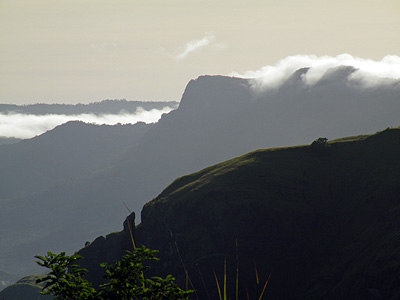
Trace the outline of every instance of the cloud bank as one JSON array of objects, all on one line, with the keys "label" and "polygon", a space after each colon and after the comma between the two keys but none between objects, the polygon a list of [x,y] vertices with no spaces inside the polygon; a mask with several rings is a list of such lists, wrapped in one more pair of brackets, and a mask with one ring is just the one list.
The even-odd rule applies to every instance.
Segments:
[{"label": "cloud bank", "polygon": [[183,51],[179,54],[174,56],[175,59],[180,60],[181,60],[185,59],[188,55],[192,53],[200,50],[208,46],[215,40],[215,36],[214,35],[210,33],[203,37],[202,39],[198,40],[193,40],[189,42],[183,47]]},{"label": "cloud bank", "polygon": [[57,114],[39,115],[15,113],[0,113],[0,136],[7,137],[13,137],[25,139],[34,137],[54,128],[55,127],[69,121],[77,120],[89,123],[114,125],[119,123],[122,124],[133,124],[139,122],[151,123],[156,122],[160,119],[162,114],[170,112],[173,109],[167,106],[160,110],[159,109],[145,110],[143,108],[139,107],[134,114],[122,111],[118,114],[85,114],[71,115]]},{"label": "cloud bank", "polygon": [[265,66],[258,70],[254,71],[247,71],[243,73],[233,72],[229,75],[237,77],[248,78],[253,78],[255,87],[261,89],[273,89],[278,88],[297,70],[303,68],[309,68],[309,70],[301,76],[302,81],[309,86],[316,84],[324,75],[329,69],[341,66],[353,66],[356,70],[349,77],[350,81],[358,82],[365,87],[372,87],[390,82],[400,79],[400,57],[395,55],[388,55],[377,61],[355,57],[349,54],[342,54],[334,57],[330,56],[300,55],[290,56],[279,61],[274,65]]}]

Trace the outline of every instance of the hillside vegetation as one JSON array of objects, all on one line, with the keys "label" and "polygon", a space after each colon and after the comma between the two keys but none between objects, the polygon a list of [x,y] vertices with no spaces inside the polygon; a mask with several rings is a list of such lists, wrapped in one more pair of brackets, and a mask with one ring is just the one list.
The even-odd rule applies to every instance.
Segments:
[{"label": "hillside vegetation", "polygon": [[[400,299],[400,228],[398,220],[400,216],[400,129],[389,129],[373,135],[341,139],[318,146],[304,146],[258,150],[177,179],[157,197],[146,205],[142,212],[142,223],[136,227],[135,234],[137,241],[152,249],[159,249],[163,265],[154,270],[159,275],[171,273],[184,285],[185,279],[181,257],[200,299],[216,298],[217,294],[213,272],[222,280],[224,259],[227,258],[228,286],[228,295],[234,298],[235,288],[236,253],[238,249],[240,280],[239,290],[242,299],[246,298],[246,288],[253,299],[256,292],[255,264],[262,283],[272,272],[266,299]],[[93,267],[98,259],[112,261],[118,258],[128,246],[130,238],[126,228],[123,232],[97,239],[93,244],[79,251],[85,258],[81,264],[89,268],[89,276],[97,285],[101,280],[101,274]],[[178,247],[181,259],[176,251],[175,242]]]}]

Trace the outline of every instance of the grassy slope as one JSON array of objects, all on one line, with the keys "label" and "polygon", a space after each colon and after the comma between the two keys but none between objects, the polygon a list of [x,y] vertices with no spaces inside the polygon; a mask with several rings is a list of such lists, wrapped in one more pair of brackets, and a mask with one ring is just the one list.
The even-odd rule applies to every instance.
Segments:
[{"label": "grassy slope", "polygon": [[[142,223],[137,230],[147,246],[161,250],[161,255],[168,252],[168,232],[170,228],[179,237],[182,256],[189,266],[200,260],[204,266],[211,254],[209,265],[218,266],[216,258],[220,253],[234,258],[236,236],[238,240],[241,260],[242,290],[253,283],[252,265],[255,260],[263,275],[273,272],[269,289],[270,295],[283,299],[322,299],[364,299],[378,293],[385,299],[396,299],[400,292],[400,251],[400,228],[398,224],[400,191],[400,129],[384,130],[379,134],[337,140],[330,143],[329,149],[321,152],[312,150],[307,146],[277,149],[259,150],[178,179],[168,187],[155,199],[146,205],[142,213]],[[203,274],[212,274],[212,269],[204,267]],[[193,278],[200,276],[193,272]]]},{"label": "grassy slope", "polygon": [[[222,281],[224,259],[227,258],[228,280],[228,297],[235,298],[236,238],[238,242],[240,281],[240,299],[246,299],[245,290],[249,289],[250,299],[255,299],[256,290],[254,267],[256,263],[262,284],[272,274],[265,299],[398,299],[400,294],[400,228],[398,220],[400,216],[400,129],[391,129],[369,136],[359,136],[331,141],[327,149],[320,151],[313,150],[310,146],[258,150],[177,179],[156,198],[145,206],[142,212],[142,223],[135,228],[137,244],[143,244],[152,249],[160,250],[161,263],[154,265],[152,269],[156,275],[173,274],[184,287],[185,279],[181,261],[174,248],[176,242],[200,299],[207,299],[207,290],[213,299],[217,297],[213,270]],[[101,268],[97,267],[99,262],[119,259],[124,250],[132,247],[127,228],[123,232],[111,234],[104,238],[97,240],[79,253],[85,257],[81,264],[89,269],[89,279],[98,284],[101,279]]]}]

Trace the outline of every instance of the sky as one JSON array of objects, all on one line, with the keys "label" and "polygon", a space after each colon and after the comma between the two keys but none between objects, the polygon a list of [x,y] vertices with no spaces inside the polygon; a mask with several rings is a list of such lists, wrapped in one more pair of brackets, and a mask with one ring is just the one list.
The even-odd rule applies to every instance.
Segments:
[{"label": "sky", "polygon": [[347,54],[367,60],[381,61],[387,55],[400,56],[400,0],[394,0],[151,0],[0,0],[0,103],[26,104],[33,103],[86,103],[108,99],[179,101],[186,85],[192,79],[205,74],[249,74],[250,70],[259,70],[266,66],[274,66],[287,57],[296,55],[335,56]]}]

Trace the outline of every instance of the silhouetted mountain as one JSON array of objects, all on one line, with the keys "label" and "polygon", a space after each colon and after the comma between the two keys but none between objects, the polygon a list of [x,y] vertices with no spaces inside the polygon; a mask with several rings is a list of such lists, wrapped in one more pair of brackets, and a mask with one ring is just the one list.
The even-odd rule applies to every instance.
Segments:
[{"label": "silhouetted mountain", "polygon": [[0,291],[7,286],[17,281],[20,277],[15,275],[10,274],[2,271],[0,271]]},{"label": "silhouetted mountain", "polygon": [[40,293],[44,285],[45,284],[36,284],[36,280],[40,278],[40,276],[27,276],[18,281],[14,284],[6,288],[0,292],[0,298],[5,300],[6,299],[34,300],[39,299],[46,300],[50,300],[54,298],[53,296],[49,295],[41,295]]},{"label": "silhouetted mountain", "polygon": [[[252,299],[256,298],[256,280],[254,266],[256,265],[260,279],[259,294],[267,278],[271,274],[266,293],[268,299],[400,299],[400,261],[399,226],[400,164],[400,129],[391,129],[369,136],[362,136],[306,146],[258,150],[177,179],[153,200],[145,205],[142,212],[142,222],[135,230],[136,244],[160,250],[161,263],[155,264],[153,271],[157,275],[173,274],[184,287],[185,273],[181,264],[182,259],[200,299],[207,299],[207,293],[216,299],[218,294],[213,273],[215,271],[221,283],[223,279],[224,259],[227,261],[228,295],[231,299],[235,297],[236,257],[238,250],[240,299],[246,298],[246,289]],[[126,227],[124,231],[96,239],[92,244],[77,253],[85,257],[80,264],[89,269],[88,278],[96,284],[101,284],[103,271],[97,264],[101,262],[112,262],[121,258],[125,250],[132,249],[129,231]],[[176,252],[175,241],[181,254]]]},{"label": "silhouetted mountain", "polygon": [[[257,89],[254,80],[242,79],[219,76],[202,76],[195,80],[190,81],[184,92],[179,108],[165,115],[144,134],[140,142],[120,156],[117,161],[105,169],[67,181],[62,181],[42,190],[1,201],[8,218],[2,218],[2,228],[14,228],[13,240],[16,246],[1,252],[0,265],[22,269],[33,268],[34,262],[27,263],[36,254],[42,254],[49,250],[56,251],[77,249],[86,241],[116,229],[127,212],[123,202],[133,211],[139,212],[143,205],[173,180],[178,177],[256,149],[309,143],[321,135],[331,139],[343,136],[374,132],[390,126],[399,126],[398,113],[400,109],[400,86],[398,81],[372,87],[366,87],[348,78],[354,69],[343,67],[330,70],[314,85],[306,85],[300,76],[309,70],[302,68],[277,89]],[[21,261],[21,256],[26,257],[26,261]],[[38,178],[44,174],[39,172]]]},{"label": "silhouetted mountain", "polygon": [[144,123],[138,123],[134,125],[117,125],[113,126],[105,125],[100,126],[76,121],[71,121],[41,135],[12,145],[4,145],[0,147],[0,167],[1,171],[0,182],[0,200],[30,191],[41,190],[43,186],[47,186],[52,183],[69,178],[85,175],[91,171],[106,167],[127,149],[137,143],[151,126]]},{"label": "silhouetted mountain", "polygon": [[[81,177],[86,177],[92,172],[106,167],[130,147],[135,146],[146,132],[151,128],[153,124],[138,123],[134,125],[96,125],[73,121],[59,126],[37,137],[14,144],[0,146],[0,204],[1,208],[0,227],[0,262],[1,270],[11,273],[24,274],[25,270],[31,268],[33,264],[31,253],[35,246],[46,246],[46,239],[49,233],[59,230],[61,226],[69,226],[60,222],[65,218],[70,222],[74,222],[74,207],[67,201],[63,203],[69,208],[69,214],[65,214],[62,203],[60,203],[57,195],[49,195],[44,200],[40,195],[37,199],[35,195],[57,183],[65,188],[72,186],[72,182]],[[61,234],[51,238],[54,242],[62,245],[65,241]],[[51,226],[51,219],[60,226]]]},{"label": "silhouetted mountain", "polygon": [[6,113],[8,112],[30,114],[40,115],[51,114],[64,114],[68,115],[88,113],[95,114],[118,114],[122,111],[133,113],[140,107],[146,110],[157,109],[161,109],[167,106],[175,109],[179,103],[174,101],[128,101],[123,99],[121,100],[104,100],[100,102],[96,102],[87,104],[42,104],[44,103],[25,105],[0,104],[0,112]]}]

